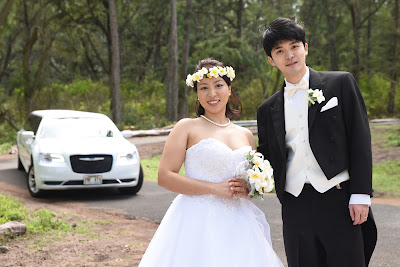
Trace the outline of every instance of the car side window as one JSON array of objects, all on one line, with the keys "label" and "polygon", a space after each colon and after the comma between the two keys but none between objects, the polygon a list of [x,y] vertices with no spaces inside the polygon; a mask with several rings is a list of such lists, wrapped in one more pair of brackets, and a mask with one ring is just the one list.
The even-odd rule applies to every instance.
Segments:
[{"label": "car side window", "polygon": [[25,131],[33,131],[36,136],[36,134],[38,129],[42,118],[34,115],[29,115],[26,122],[25,123],[24,127],[23,127]]}]

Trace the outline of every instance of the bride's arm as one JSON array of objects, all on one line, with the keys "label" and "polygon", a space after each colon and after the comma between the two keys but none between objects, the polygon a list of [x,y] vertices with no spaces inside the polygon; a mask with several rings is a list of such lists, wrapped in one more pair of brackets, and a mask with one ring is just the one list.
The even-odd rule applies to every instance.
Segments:
[{"label": "bride's arm", "polygon": [[213,194],[229,198],[233,196],[233,192],[230,188],[228,181],[220,183],[213,183],[190,178],[180,174],[179,171],[185,159],[187,143],[189,134],[189,130],[193,127],[191,119],[183,119],[176,124],[166,140],[158,172],[158,184],[163,187],[173,192],[191,195]]}]

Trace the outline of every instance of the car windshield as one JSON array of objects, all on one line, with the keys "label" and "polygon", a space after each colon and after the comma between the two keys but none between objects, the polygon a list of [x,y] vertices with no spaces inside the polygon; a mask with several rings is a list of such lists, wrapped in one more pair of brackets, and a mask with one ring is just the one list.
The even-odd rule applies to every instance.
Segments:
[{"label": "car windshield", "polygon": [[63,138],[86,137],[113,137],[118,130],[114,125],[106,120],[97,118],[83,117],[78,117],[74,118],[64,118],[48,119],[43,125],[40,132],[40,138]]}]

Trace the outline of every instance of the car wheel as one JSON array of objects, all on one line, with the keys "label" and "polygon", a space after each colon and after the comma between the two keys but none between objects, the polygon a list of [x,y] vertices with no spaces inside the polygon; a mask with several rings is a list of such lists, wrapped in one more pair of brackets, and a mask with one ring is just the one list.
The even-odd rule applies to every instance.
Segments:
[{"label": "car wheel", "polygon": [[35,175],[34,169],[34,165],[32,164],[29,169],[27,176],[28,187],[29,193],[30,193],[32,197],[41,197],[44,195],[44,191],[37,188],[36,180]]},{"label": "car wheel", "polygon": [[137,185],[133,187],[124,187],[118,188],[118,191],[122,194],[135,194],[140,191],[141,188],[143,184],[143,180],[144,178],[142,166],[140,164],[139,180]]},{"label": "car wheel", "polygon": [[18,170],[22,170],[20,171],[24,170],[24,168],[19,155],[18,153]]}]

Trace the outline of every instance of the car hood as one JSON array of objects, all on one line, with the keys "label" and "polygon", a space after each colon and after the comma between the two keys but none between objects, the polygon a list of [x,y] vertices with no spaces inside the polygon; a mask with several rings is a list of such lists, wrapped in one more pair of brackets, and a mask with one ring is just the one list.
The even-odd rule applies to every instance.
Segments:
[{"label": "car hood", "polygon": [[98,137],[95,138],[91,137],[92,138],[68,139],[54,139],[50,138],[42,139],[38,139],[35,141],[38,151],[44,153],[49,153],[70,154],[68,155],[77,154],[111,154],[126,153],[130,152],[137,151],[136,147],[128,141],[122,138]]}]

